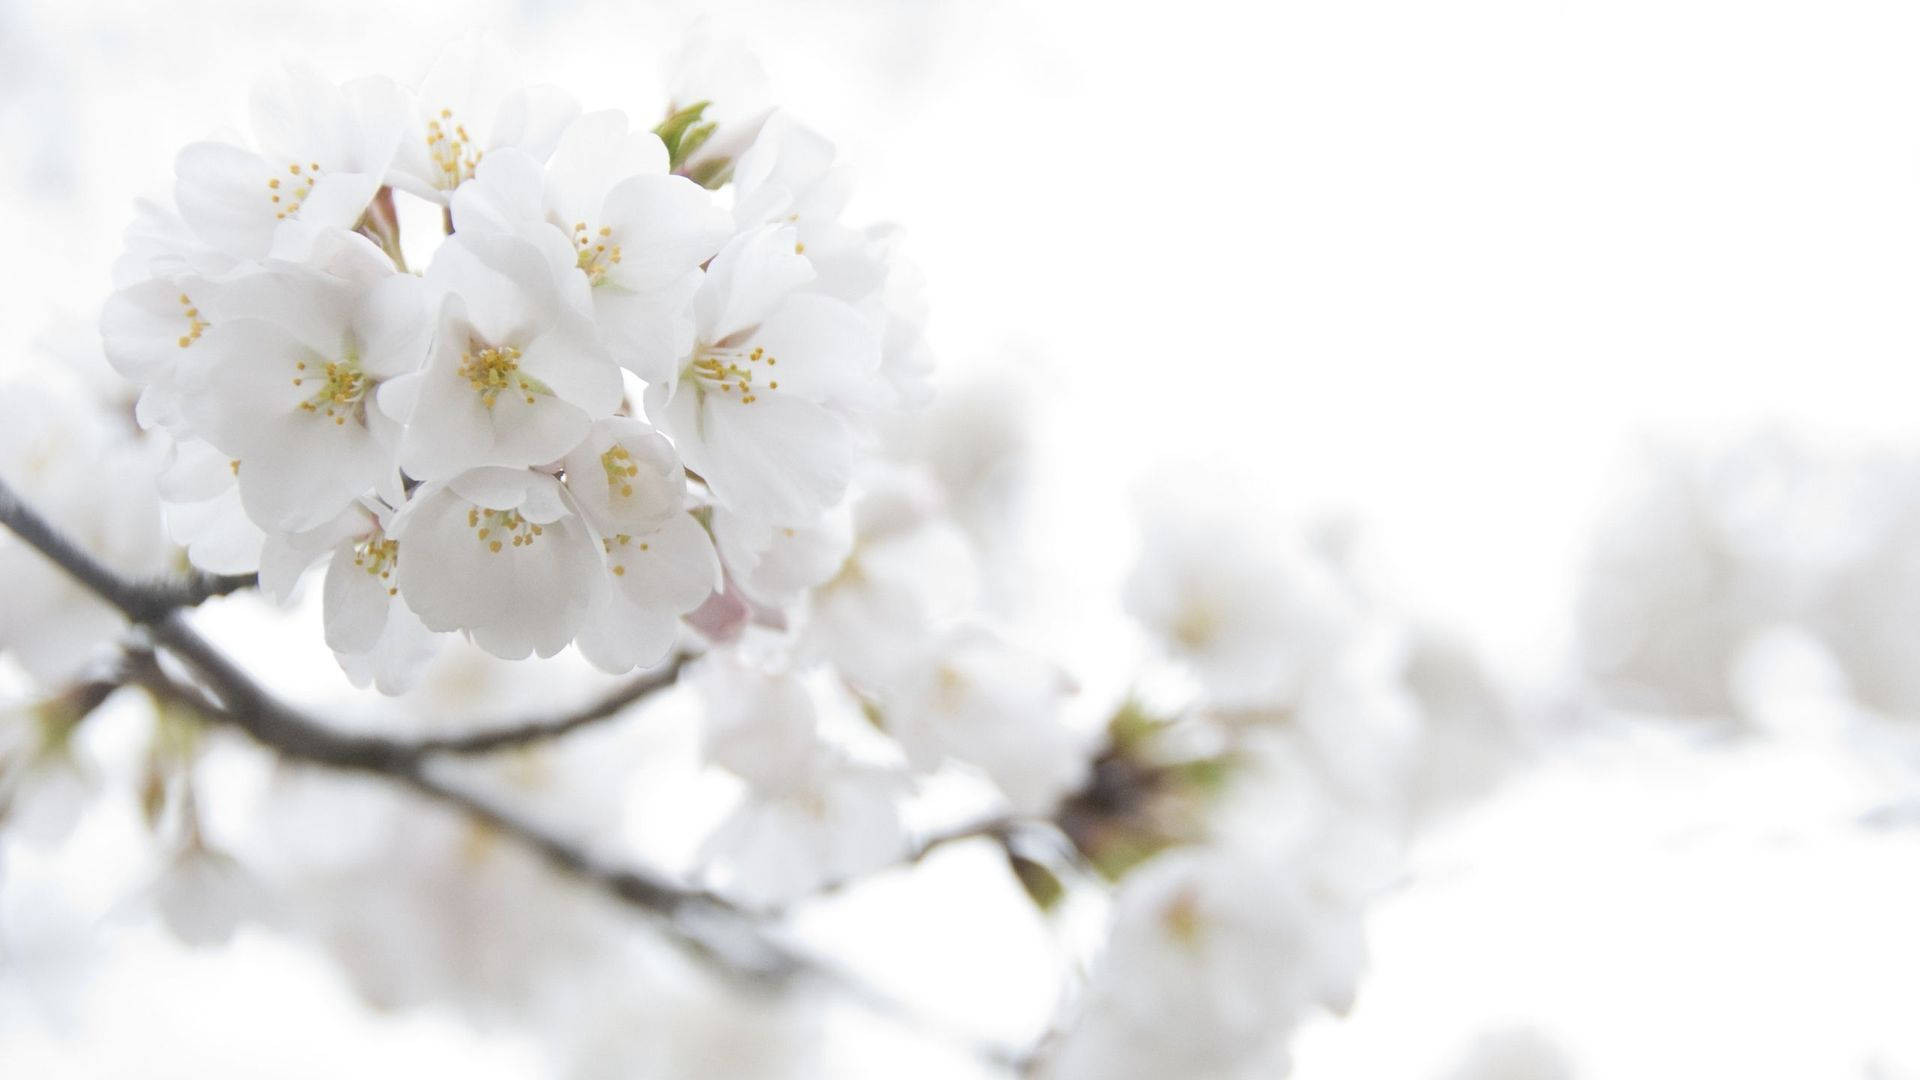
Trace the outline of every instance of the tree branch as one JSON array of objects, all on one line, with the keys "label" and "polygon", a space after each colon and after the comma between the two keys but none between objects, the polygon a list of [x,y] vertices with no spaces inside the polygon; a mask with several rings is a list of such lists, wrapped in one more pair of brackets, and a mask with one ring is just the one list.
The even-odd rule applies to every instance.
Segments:
[{"label": "tree branch", "polygon": [[608,869],[568,842],[461,791],[431,774],[428,759],[436,752],[481,752],[572,729],[608,714],[659,684],[657,676],[646,676],[580,713],[549,722],[534,722],[471,737],[437,740],[418,744],[342,732],[279,701],[185,622],[178,612],[180,596],[127,581],[65,537],[0,481],[0,521],[89,589],[137,623],[147,624],[155,643],[183,661],[219,701],[215,706],[168,680],[149,656],[136,677],[151,690],[191,705],[211,720],[231,725],[284,756],[332,768],[381,774],[447,804],[531,847],[558,868],[598,886],[639,907],[670,917],[688,906],[725,913],[734,910],[718,897],[633,871]]},{"label": "tree branch", "polygon": [[997,815],[966,822],[922,835],[899,858],[880,867],[825,882],[804,895],[770,909],[774,913],[785,912],[800,904],[832,895],[869,879],[877,872],[916,866],[937,850],[950,844],[977,838],[990,838],[1005,846],[1022,823],[1020,819],[1007,815]]},{"label": "tree branch", "polygon": [[188,664],[218,700],[216,705],[168,678],[150,654],[129,654],[131,679],[161,697],[190,707],[210,722],[232,726],[285,757],[338,770],[379,774],[453,808],[538,852],[549,863],[632,904],[667,917],[692,909],[721,914],[737,912],[721,898],[634,870],[608,867],[566,840],[440,778],[432,767],[431,754],[410,743],[343,733],[292,708],[272,696],[175,614],[151,626],[155,643]]},{"label": "tree branch", "polygon": [[691,658],[689,654],[677,653],[663,666],[635,677],[596,700],[571,713],[556,717],[529,719],[489,728],[475,733],[420,739],[402,745],[416,755],[444,754],[463,755],[480,755],[561,737],[575,730],[612,716],[657,691],[673,685],[682,669]]},{"label": "tree branch", "polygon": [[134,622],[151,622],[178,608],[194,606],[211,597],[227,594],[257,585],[257,575],[209,575],[196,573],[186,578],[141,582],[125,579],[61,535],[47,520],[26,506],[8,484],[0,479],[0,522]]},{"label": "tree branch", "polygon": [[[304,740],[309,750],[326,756],[325,764],[352,767],[379,767],[389,762],[435,754],[478,755],[561,737],[575,730],[610,717],[657,690],[673,684],[689,656],[677,653],[666,665],[636,677],[574,712],[555,717],[529,718],[478,732],[408,741],[340,734],[321,743],[283,729],[277,734]],[[177,610],[257,585],[257,575],[193,575],[185,579],[145,582],[128,581],[61,534],[46,519],[24,503],[4,480],[0,480],[0,522],[136,624],[156,624]],[[224,662],[202,641],[195,646],[207,662]],[[229,677],[246,678],[229,664]]]},{"label": "tree branch", "polygon": [[[436,775],[434,766],[447,754],[476,754],[553,737],[605,717],[672,680],[686,659],[680,656],[660,671],[644,675],[575,714],[551,720],[531,721],[469,736],[408,742],[345,733],[280,701],[187,624],[180,609],[191,595],[210,595],[228,579],[209,579],[184,588],[156,588],[125,580],[56,530],[0,480],[0,522],[134,622],[147,625],[155,645],[174,655],[192,671],[215,700],[168,677],[151,653],[133,649],[127,654],[128,678],[164,699],[192,708],[209,722],[232,726],[284,757],[325,767],[387,777],[528,847],[558,871],[659,919],[674,938],[730,973],[766,978],[810,977],[845,994],[877,1014],[943,1036],[999,1068],[1015,1068],[1016,1056],[929,1020],[858,979],[798,952],[768,935],[752,916],[718,896],[637,870],[607,865],[578,845]],[[930,837],[921,853],[961,835]]]}]

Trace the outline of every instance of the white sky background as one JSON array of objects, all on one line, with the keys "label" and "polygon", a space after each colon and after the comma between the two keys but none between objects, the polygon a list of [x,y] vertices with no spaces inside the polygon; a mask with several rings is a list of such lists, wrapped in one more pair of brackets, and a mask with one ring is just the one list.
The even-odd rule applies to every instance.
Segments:
[{"label": "white sky background", "polygon": [[[1249,524],[1329,511],[1352,514],[1393,591],[1425,615],[1468,633],[1510,679],[1549,696],[1563,672],[1580,544],[1624,456],[1648,432],[1716,436],[1774,421],[1834,443],[1917,446],[1915,360],[1920,348],[1920,9],[1897,3],[1804,2],[1126,3],[667,4],[85,3],[0,3],[1,374],[29,371],[54,348],[84,351],[133,196],[163,190],[177,147],[243,118],[244,92],[258,72],[290,55],[342,77],[378,70],[411,80],[459,29],[488,25],[591,107],[657,108],[660,62],[690,18],[705,11],[758,48],[780,101],[838,140],[861,174],[854,217],[901,221],[930,282],[934,343],[950,373],[994,372],[1039,418],[1035,633],[1096,686],[1135,645],[1118,624],[1113,584],[1130,557],[1135,490],[1179,478],[1232,499]],[[1873,1053],[1920,1069],[1898,1021],[1919,1015],[1916,842],[1843,830],[1862,790],[1834,747],[1815,738],[1766,751],[1709,757],[1665,743],[1588,751],[1514,791],[1427,856],[1455,872],[1389,903],[1377,927],[1377,973],[1352,1024],[1310,1034],[1298,1076],[1426,1076],[1481,1023],[1526,1020],[1562,1036],[1597,1076],[1848,1076]],[[235,1003],[266,972],[312,1001],[260,1022],[263,1033],[338,1031],[393,1047],[392,1076],[476,1046],[444,1017],[369,1028],[323,967],[258,942],[225,964],[155,946],[123,963],[128,979]],[[143,1002],[133,994],[95,1004],[84,1025],[103,1061],[152,1062]],[[484,1045],[485,1075],[517,1075],[513,1046]]]}]

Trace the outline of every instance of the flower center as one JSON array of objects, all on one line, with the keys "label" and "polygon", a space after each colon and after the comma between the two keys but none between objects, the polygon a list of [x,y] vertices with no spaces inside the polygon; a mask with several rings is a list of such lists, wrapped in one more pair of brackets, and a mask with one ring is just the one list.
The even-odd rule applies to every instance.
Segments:
[{"label": "flower center", "polygon": [[650,544],[644,541],[635,544],[634,539],[630,534],[620,533],[602,540],[603,550],[607,554],[611,573],[615,576],[624,576],[626,572],[626,564],[620,560],[626,558],[636,546],[641,553],[650,550]]},{"label": "flower center", "polygon": [[490,552],[500,553],[508,539],[515,548],[532,546],[543,533],[543,526],[528,522],[518,511],[474,507],[469,509],[468,526],[475,531],[476,539],[485,544]]},{"label": "flower center", "polygon": [[[390,582],[397,567],[398,553],[398,541],[385,537],[381,532],[376,531],[357,545],[354,550],[354,565],[385,582]],[[387,591],[390,596],[397,594],[397,587],[389,583]]]},{"label": "flower center", "polygon": [[639,469],[638,465],[631,460],[631,456],[624,446],[616,445],[601,455],[601,460],[611,492],[624,497],[633,495],[632,477],[637,476]]},{"label": "flower center", "polygon": [[178,302],[182,309],[182,313],[188,322],[187,332],[180,337],[177,343],[179,347],[186,348],[199,339],[202,333],[209,325],[202,317],[197,308],[185,292],[178,296]]},{"label": "flower center", "polygon": [[[321,414],[332,419],[337,426],[344,426],[349,416],[359,419],[363,416],[363,401],[372,383],[362,372],[356,356],[350,354],[341,361],[324,363],[321,377],[324,381],[320,389],[299,406],[305,412]],[[297,388],[316,376],[296,374],[292,381]],[[297,373],[307,372],[310,366],[302,360],[295,365]]]},{"label": "flower center", "polygon": [[275,208],[277,220],[284,220],[296,216],[322,169],[319,164],[310,162],[304,167],[298,163],[290,163],[288,167],[289,179],[284,181],[279,177],[269,178],[266,183],[271,201]]},{"label": "flower center", "polygon": [[621,245],[612,241],[612,228],[604,226],[593,232],[585,222],[578,222],[573,225],[572,241],[575,248],[577,265],[587,276],[591,285],[598,286],[604,283],[611,267],[620,263],[622,259]]},{"label": "flower center", "polygon": [[484,154],[462,123],[458,122],[451,109],[441,108],[438,118],[429,121],[426,140],[429,155],[435,170],[434,181],[437,188],[444,190],[453,190],[466,180],[471,179]]},{"label": "flower center", "polygon": [[1199,945],[1206,928],[1199,897],[1193,890],[1187,889],[1172,899],[1161,911],[1162,923],[1171,938],[1187,948],[1194,948]]},{"label": "flower center", "polygon": [[534,404],[536,394],[552,392],[544,384],[519,370],[518,361],[522,354],[518,348],[511,346],[484,346],[474,341],[463,355],[458,373],[480,396],[485,407],[492,410],[502,390],[517,390],[528,404]]},{"label": "flower center", "polygon": [[770,379],[758,388],[755,383],[755,365],[763,363],[769,368],[777,364],[777,359],[760,347],[709,345],[696,348],[693,359],[684,371],[684,375],[692,380],[702,398],[709,392],[738,396],[740,404],[750,404],[756,401],[759,390],[778,390],[779,381]]},{"label": "flower center", "polygon": [[1211,604],[1198,600],[1192,600],[1183,606],[1171,627],[1171,634],[1175,641],[1190,651],[1202,651],[1214,643],[1220,631],[1220,616]]}]

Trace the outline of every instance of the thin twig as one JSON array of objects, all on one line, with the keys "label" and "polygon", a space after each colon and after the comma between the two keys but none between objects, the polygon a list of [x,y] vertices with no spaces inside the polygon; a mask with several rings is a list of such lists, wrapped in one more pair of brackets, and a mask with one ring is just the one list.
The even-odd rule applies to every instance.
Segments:
[{"label": "thin twig", "polygon": [[[897,859],[877,869],[886,870],[916,866],[938,849],[968,839],[991,838],[1004,846],[1022,822],[1018,819],[1004,814],[964,823],[923,835]],[[774,911],[784,911],[799,903],[832,895],[872,877],[875,871],[868,870],[822,883],[803,896],[778,907]]]},{"label": "thin twig", "polygon": [[442,754],[478,755],[558,738],[580,728],[612,716],[657,691],[672,685],[691,656],[678,652],[663,666],[638,676],[615,688],[599,699],[563,716],[531,719],[500,725],[470,734],[426,738],[405,744],[416,755]]}]

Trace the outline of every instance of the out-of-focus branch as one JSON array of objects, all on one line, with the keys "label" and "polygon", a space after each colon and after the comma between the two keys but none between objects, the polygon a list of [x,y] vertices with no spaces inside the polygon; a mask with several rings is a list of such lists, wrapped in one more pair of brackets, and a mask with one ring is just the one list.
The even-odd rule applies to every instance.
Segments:
[{"label": "out-of-focus branch", "polygon": [[211,597],[225,595],[256,585],[257,575],[215,575],[195,574],[186,578],[142,582],[123,578],[62,535],[47,520],[26,506],[8,484],[0,479],[0,522],[99,596],[137,622],[152,622],[179,608],[194,606]]},{"label": "out-of-focus branch", "polygon": [[[556,738],[611,716],[675,681],[688,656],[679,653],[663,667],[644,673],[577,710],[557,716],[524,719],[474,733],[407,740],[337,734],[316,722],[315,729],[332,738],[318,741],[300,735],[303,747],[325,756],[324,763],[338,766],[379,768],[390,762],[436,754],[479,755]],[[0,480],[0,522],[134,622],[155,625],[174,611],[257,585],[257,575],[195,575],[182,579],[147,582],[128,581],[64,536]]]},{"label": "out-of-focus branch", "polygon": [[[137,648],[126,653],[124,679],[213,723],[234,727],[283,757],[324,767],[385,777],[445,805],[534,851],[556,870],[657,917],[673,937],[729,973],[764,979],[806,978],[831,987],[878,1014],[955,1041],[984,1061],[1004,1069],[1017,1068],[1016,1056],[928,1019],[851,975],[798,952],[769,935],[755,917],[718,896],[633,869],[608,865],[580,846],[445,778],[437,768],[447,755],[483,753],[551,738],[606,717],[673,680],[685,658],[642,676],[583,709],[563,717],[512,724],[476,735],[418,741],[401,741],[346,733],[279,700],[186,623],[180,608],[223,588],[228,579],[208,579],[190,586],[159,589],[126,580],[62,535],[0,480],[0,522],[134,622],[147,626],[154,645],[183,662],[201,685],[186,685],[170,677],[152,653]],[[989,835],[993,830],[984,824],[928,837],[914,858],[965,835]]]},{"label": "out-of-focus branch", "polygon": [[674,684],[681,670],[690,658],[689,654],[679,652],[663,666],[639,675],[615,688],[600,698],[568,714],[553,717],[535,718],[500,725],[470,734],[419,739],[403,745],[418,755],[438,754],[479,755],[553,739],[612,716],[652,694]]},{"label": "out-of-focus branch", "polygon": [[870,879],[878,872],[917,865],[937,850],[948,845],[970,839],[990,838],[1005,846],[1022,823],[1022,819],[1006,815],[997,815],[967,822],[921,836],[897,859],[882,866],[821,884],[795,902],[807,901],[831,895]]},{"label": "out-of-focus branch", "polygon": [[209,722],[233,727],[287,758],[336,769],[384,775],[530,847],[559,870],[601,888],[634,905],[667,917],[695,910],[722,916],[733,908],[718,897],[636,871],[604,865],[581,848],[436,775],[431,758],[408,743],[341,733],[279,702],[174,614],[151,626],[155,643],[180,659],[198,675],[217,700],[212,701],[168,678],[150,654],[129,654],[130,679],[167,700],[190,707]]},{"label": "out-of-focus branch", "polygon": [[131,620],[148,626],[155,644],[181,660],[214,696],[210,701],[167,678],[150,656],[132,655],[133,678],[153,691],[193,707],[210,720],[235,727],[285,757],[332,768],[383,775],[455,808],[536,850],[559,869],[601,887],[632,904],[670,917],[689,907],[724,913],[732,909],[716,896],[632,871],[604,867],[584,851],[434,776],[429,762],[435,752],[481,752],[574,728],[605,715],[657,685],[650,676],[578,714],[555,721],[529,723],[465,739],[440,740],[421,745],[342,732],[279,701],[182,619],[177,596],[127,581],[65,537],[0,481],[0,521]]}]

